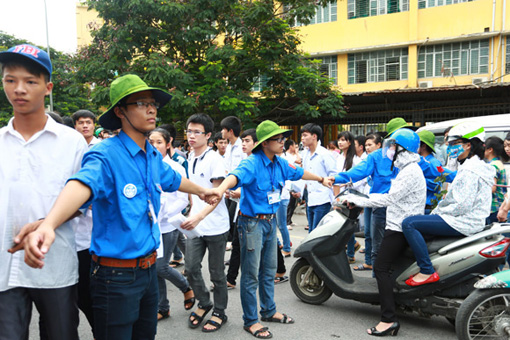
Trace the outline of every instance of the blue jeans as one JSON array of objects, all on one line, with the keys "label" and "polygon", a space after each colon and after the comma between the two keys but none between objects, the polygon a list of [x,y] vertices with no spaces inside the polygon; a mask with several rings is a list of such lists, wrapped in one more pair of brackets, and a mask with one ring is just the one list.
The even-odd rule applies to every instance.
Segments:
[{"label": "blue jeans", "polygon": [[264,220],[243,216],[238,216],[238,228],[241,251],[241,287],[240,292],[243,314],[244,326],[248,327],[258,322],[257,309],[257,300],[256,293],[258,287],[260,301],[261,317],[272,317],[276,312],[276,306],[274,300],[274,279],[277,268],[277,256],[276,219],[269,220]]},{"label": "blue jeans", "polygon": [[291,251],[290,241],[290,237],[289,232],[287,226],[287,208],[289,203],[289,199],[281,200],[279,207],[276,213],[277,223],[281,234],[283,245],[283,251],[287,252]]},{"label": "blue jeans", "polygon": [[371,225],[371,236],[372,246],[371,257],[372,263],[375,263],[376,258],[383,238],[384,238],[385,229],[386,225],[386,207],[379,208],[372,208]]},{"label": "blue jeans", "polygon": [[371,230],[371,226],[372,208],[364,208],[364,212],[365,226],[364,230],[365,240],[365,263],[368,265],[372,265],[372,245]]},{"label": "blue jeans", "polygon": [[353,234],[351,238],[349,240],[347,244],[347,248],[346,253],[349,258],[354,258],[355,256],[355,248],[356,240],[354,234]]},{"label": "blue jeans", "polygon": [[420,273],[425,274],[433,274],[435,271],[430,260],[426,243],[423,237],[423,234],[428,235],[453,236],[462,236],[462,234],[452,228],[438,215],[418,215],[416,216],[411,216],[403,220],[402,225],[403,232],[408,242],[414,253],[417,263],[420,268]]},{"label": "blue jeans", "polygon": [[314,206],[308,206],[307,204],[307,215],[309,227],[309,233],[313,231],[323,217],[329,212],[331,208],[331,204],[329,203],[323,203],[325,204]]},{"label": "blue jeans", "polygon": [[163,257],[157,259],[156,265],[158,278],[159,302],[158,310],[165,312],[170,310],[169,300],[167,298],[166,280],[168,280],[184,293],[189,288],[189,284],[186,278],[177,270],[169,266],[169,262],[172,255],[172,252],[176,245],[179,234],[179,230],[174,230],[170,232],[162,234],[163,248]]},{"label": "blue jeans", "polygon": [[156,264],[147,269],[135,268],[122,268],[101,266],[92,261],[91,272],[91,294],[93,302],[95,333],[96,340],[155,339],[157,324],[158,290]]}]

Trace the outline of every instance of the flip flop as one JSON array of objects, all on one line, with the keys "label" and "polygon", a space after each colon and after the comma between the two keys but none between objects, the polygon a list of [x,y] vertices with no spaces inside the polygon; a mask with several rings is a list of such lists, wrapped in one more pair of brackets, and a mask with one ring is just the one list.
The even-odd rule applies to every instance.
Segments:
[{"label": "flip flop", "polygon": [[[268,339],[272,338],[272,334],[268,329],[267,327],[264,327],[257,330],[253,332],[250,330],[250,326],[246,327],[243,327],[244,330],[252,335],[257,338],[262,339]],[[263,333],[266,332],[269,334],[267,336],[263,336],[259,333]]]},{"label": "flip flop", "polygon": [[374,268],[366,267],[365,264],[362,264],[354,267],[353,266],[353,270],[358,271],[372,271],[373,269]]},{"label": "flip flop", "polygon": [[287,276],[284,276],[280,277],[275,277],[274,282],[276,284],[283,283],[289,281],[289,277]]},{"label": "flip flop", "polygon": [[263,317],[262,316],[261,321],[267,322],[271,322],[287,324],[292,324],[296,321],[294,319],[290,317],[283,313],[282,312],[283,318],[279,319],[280,318],[275,318],[274,315],[270,317]]}]

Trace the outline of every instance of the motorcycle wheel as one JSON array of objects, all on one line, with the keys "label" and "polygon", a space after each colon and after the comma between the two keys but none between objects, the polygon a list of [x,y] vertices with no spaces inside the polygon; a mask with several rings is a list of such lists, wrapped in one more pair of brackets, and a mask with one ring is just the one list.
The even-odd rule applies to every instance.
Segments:
[{"label": "motorcycle wheel", "polygon": [[310,267],[310,264],[304,259],[302,258],[296,261],[292,267],[290,275],[290,281],[292,289],[296,296],[304,302],[315,305],[319,305],[328,300],[332,294],[332,290],[328,288],[324,282],[313,270],[307,281],[302,287],[301,284],[306,274]]},{"label": "motorcycle wheel", "polygon": [[456,332],[459,340],[490,339],[510,339],[510,289],[485,289],[483,290],[475,290],[466,298],[459,309],[456,316]]}]

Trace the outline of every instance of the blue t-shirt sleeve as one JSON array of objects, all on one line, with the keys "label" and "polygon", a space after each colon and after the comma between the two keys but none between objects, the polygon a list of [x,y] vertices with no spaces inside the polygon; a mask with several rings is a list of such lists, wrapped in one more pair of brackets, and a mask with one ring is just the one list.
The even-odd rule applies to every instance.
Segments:
[{"label": "blue t-shirt sleeve", "polygon": [[180,186],[182,179],[181,175],[173,169],[170,165],[163,161],[160,156],[158,160],[160,177],[161,182],[160,182],[162,190],[166,192],[172,192],[177,190]]},{"label": "blue t-shirt sleeve", "polygon": [[356,182],[361,180],[369,176],[373,173],[375,164],[374,159],[371,153],[370,155],[358,164],[347,171],[338,173],[335,177],[335,184],[342,183],[347,183],[351,181]]},{"label": "blue t-shirt sleeve", "polygon": [[247,184],[252,182],[254,180],[256,171],[255,160],[254,155],[249,157],[242,160],[237,168],[232,171],[229,175],[234,175],[237,179],[237,184],[231,189],[234,190]]},{"label": "blue t-shirt sleeve", "polygon": [[109,192],[114,189],[114,183],[112,173],[106,157],[102,154],[92,149],[85,154],[82,161],[82,168],[67,181],[78,180],[90,188],[91,192],[91,196],[82,207],[87,207],[95,200],[105,198],[109,196]]}]

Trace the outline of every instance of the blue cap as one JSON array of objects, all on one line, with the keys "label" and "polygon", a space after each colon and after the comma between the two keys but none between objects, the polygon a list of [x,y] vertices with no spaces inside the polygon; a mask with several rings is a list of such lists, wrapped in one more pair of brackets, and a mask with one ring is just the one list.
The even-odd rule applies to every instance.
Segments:
[{"label": "blue cap", "polygon": [[15,59],[19,56],[29,59],[35,62],[41,66],[46,70],[49,75],[51,80],[52,69],[52,65],[48,54],[44,51],[37,47],[27,44],[22,44],[10,48],[6,51],[0,53],[0,63]]}]

